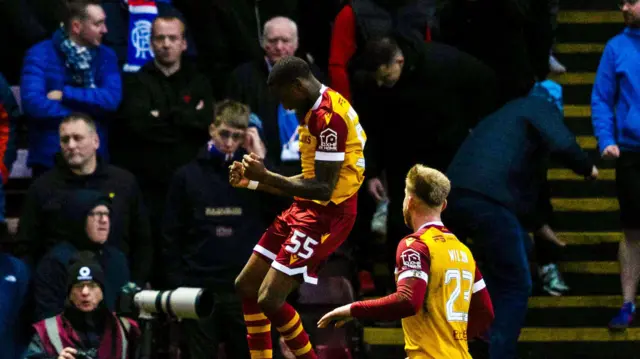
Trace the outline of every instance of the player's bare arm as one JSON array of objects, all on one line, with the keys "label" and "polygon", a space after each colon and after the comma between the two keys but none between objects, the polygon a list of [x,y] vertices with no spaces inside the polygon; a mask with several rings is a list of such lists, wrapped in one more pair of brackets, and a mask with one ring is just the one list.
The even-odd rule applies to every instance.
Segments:
[{"label": "player's bare arm", "polygon": [[326,201],[330,200],[339,178],[340,171],[343,163],[342,161],[315,161],[315,178],[303,178],[302,176],[286,177],[270,171],[265,168],[262,159],[258,156],[254,154],[244,156],[243,162],[244,170],[244,175],[247,179],[260,182],[260,185],[265,185],[281,191],[287,195],[306,199]]},{"label": "player's bare arm", "polygon": [[[250,180],[244,176],[244,167],[241,162],[236,161],[229,167],[230,171],[229,176],[229,181],[231,185],[237,188],[248,188]],[[256,189],[265,192],[276,195],[283,196],[288,196],[286,193],[276,188],[270,186],[263,183],[260,183]],[[292,180],[302,179],[303,175],[301,174],[294,176],[288,178]]]}]

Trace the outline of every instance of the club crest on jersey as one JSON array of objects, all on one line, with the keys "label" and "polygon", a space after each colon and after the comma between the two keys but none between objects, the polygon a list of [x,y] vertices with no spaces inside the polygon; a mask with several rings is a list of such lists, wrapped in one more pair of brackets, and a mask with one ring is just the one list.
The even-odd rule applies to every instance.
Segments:
[{"label": "club crest on jersey", "polygon": [[420,254],[416,251],[412,249],[408,249],[404,251],[403,251],[401,255],[403,266],[407,268],[415,269],[419,270],[422,269],[421,266]]},{"label": "club crest on jersey", "polygon": [[324,151],[337,151],[337,132],[329,128],[324,130],[320,134],[320,143],[319,150]]}]

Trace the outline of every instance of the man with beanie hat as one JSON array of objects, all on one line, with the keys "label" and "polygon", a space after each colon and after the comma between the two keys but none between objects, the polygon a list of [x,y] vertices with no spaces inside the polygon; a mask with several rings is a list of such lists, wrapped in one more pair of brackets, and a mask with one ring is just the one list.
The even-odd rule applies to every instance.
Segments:
[{"label": "man with beanie hat", "polygon": [[90,190],[77,190],[70,193],[62,208],[59,224],[64,230],[64,241],[53,247],[50,252],[45,255],[38,265],[34,275],[34,289],[36,301],[36,320],[41,320],[63,312],[65,299],[68,294],[69,284],[67,277],[67,268],[71,259],[78,251],[87,251],[92,253],[105,272],[100,282],[103,286],[104,301],[107,308],[113,310],[121,287],[129,282],[129,267],[125,255],[118,249],[106,243],[109,236],[111,211],[109,198],[99,192]]},{"label": "man with beanie hat", "polygon": [[103,300],[103,296],[105,285],[105,273],[92,252],[86,251],[77,253],[67,271],[68,292],[64,310],[60,315],[50,317],[38,322],[33,326],[36,332],[25,354],[26,359],[43,358],[74,359],[78,358],[89,359],[123,359],[132,358],[140,333],[137,325],[133,320],[117,317],[109,311]]}]

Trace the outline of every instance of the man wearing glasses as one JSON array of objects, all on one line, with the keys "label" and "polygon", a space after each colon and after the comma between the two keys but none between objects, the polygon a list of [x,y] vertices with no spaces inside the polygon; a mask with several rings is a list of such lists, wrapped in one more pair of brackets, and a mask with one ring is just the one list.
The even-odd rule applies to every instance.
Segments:
[{"label": "man wearing glasses", "polygon": [[616,187],[620,208],[621,225],[626,238],[620,242],[619,257],[621,272],[621,284],[624,303],[620,311],[609,323],[609,328],[613,330],[624,330],[630,325],[635,314],[635,298],[640,277],[640,222],[637,217],[640,212],[640,79],[637,75],[640,70],[640,3],[636,0],[626,0],[619,3],[627,28],[620,34],[611,39],[606,46],[598,68],[592,92],[592,120],[595,134],[598,140],[599,150],[603,159],[616,160]]}]

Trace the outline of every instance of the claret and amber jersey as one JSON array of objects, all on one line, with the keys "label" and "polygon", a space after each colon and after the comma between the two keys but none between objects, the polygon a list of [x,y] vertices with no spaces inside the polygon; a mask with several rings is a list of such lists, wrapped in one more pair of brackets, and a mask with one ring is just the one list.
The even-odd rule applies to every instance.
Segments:
[{"label": "claret and amber jersey", "polygon": [[359,121],[357,113],[345,98],[333,90],[323,85],[321,89],[321,93],[314,105],[308,112],[298,130],[300,137],[300,149],[303,178],[315,178],[315,161],[338,161],[343,162],[338,181],[330,201],[314,201],[319,204],[326,205],[331,202],[339,205],[356,194],[364,179],[365,161],[363,152],[366,140],[366,135]]},{"label": "claret and amber jersey", "polygon": [[469,249],[439,222],[432,222],[424,225],[416,232],[402,240],[398,245],[396,257],[396,281],[412,277],[419,278],[427,282],[427,292],[421,309],[413,316],[402,319],[402,324],[405,340],[405,350],[410,359],[445,358],[453,359],[458,358],[464,359],[471,358],[468,352],[467,339],[467,327],[469,308],[472,295],[486,287]]}]

